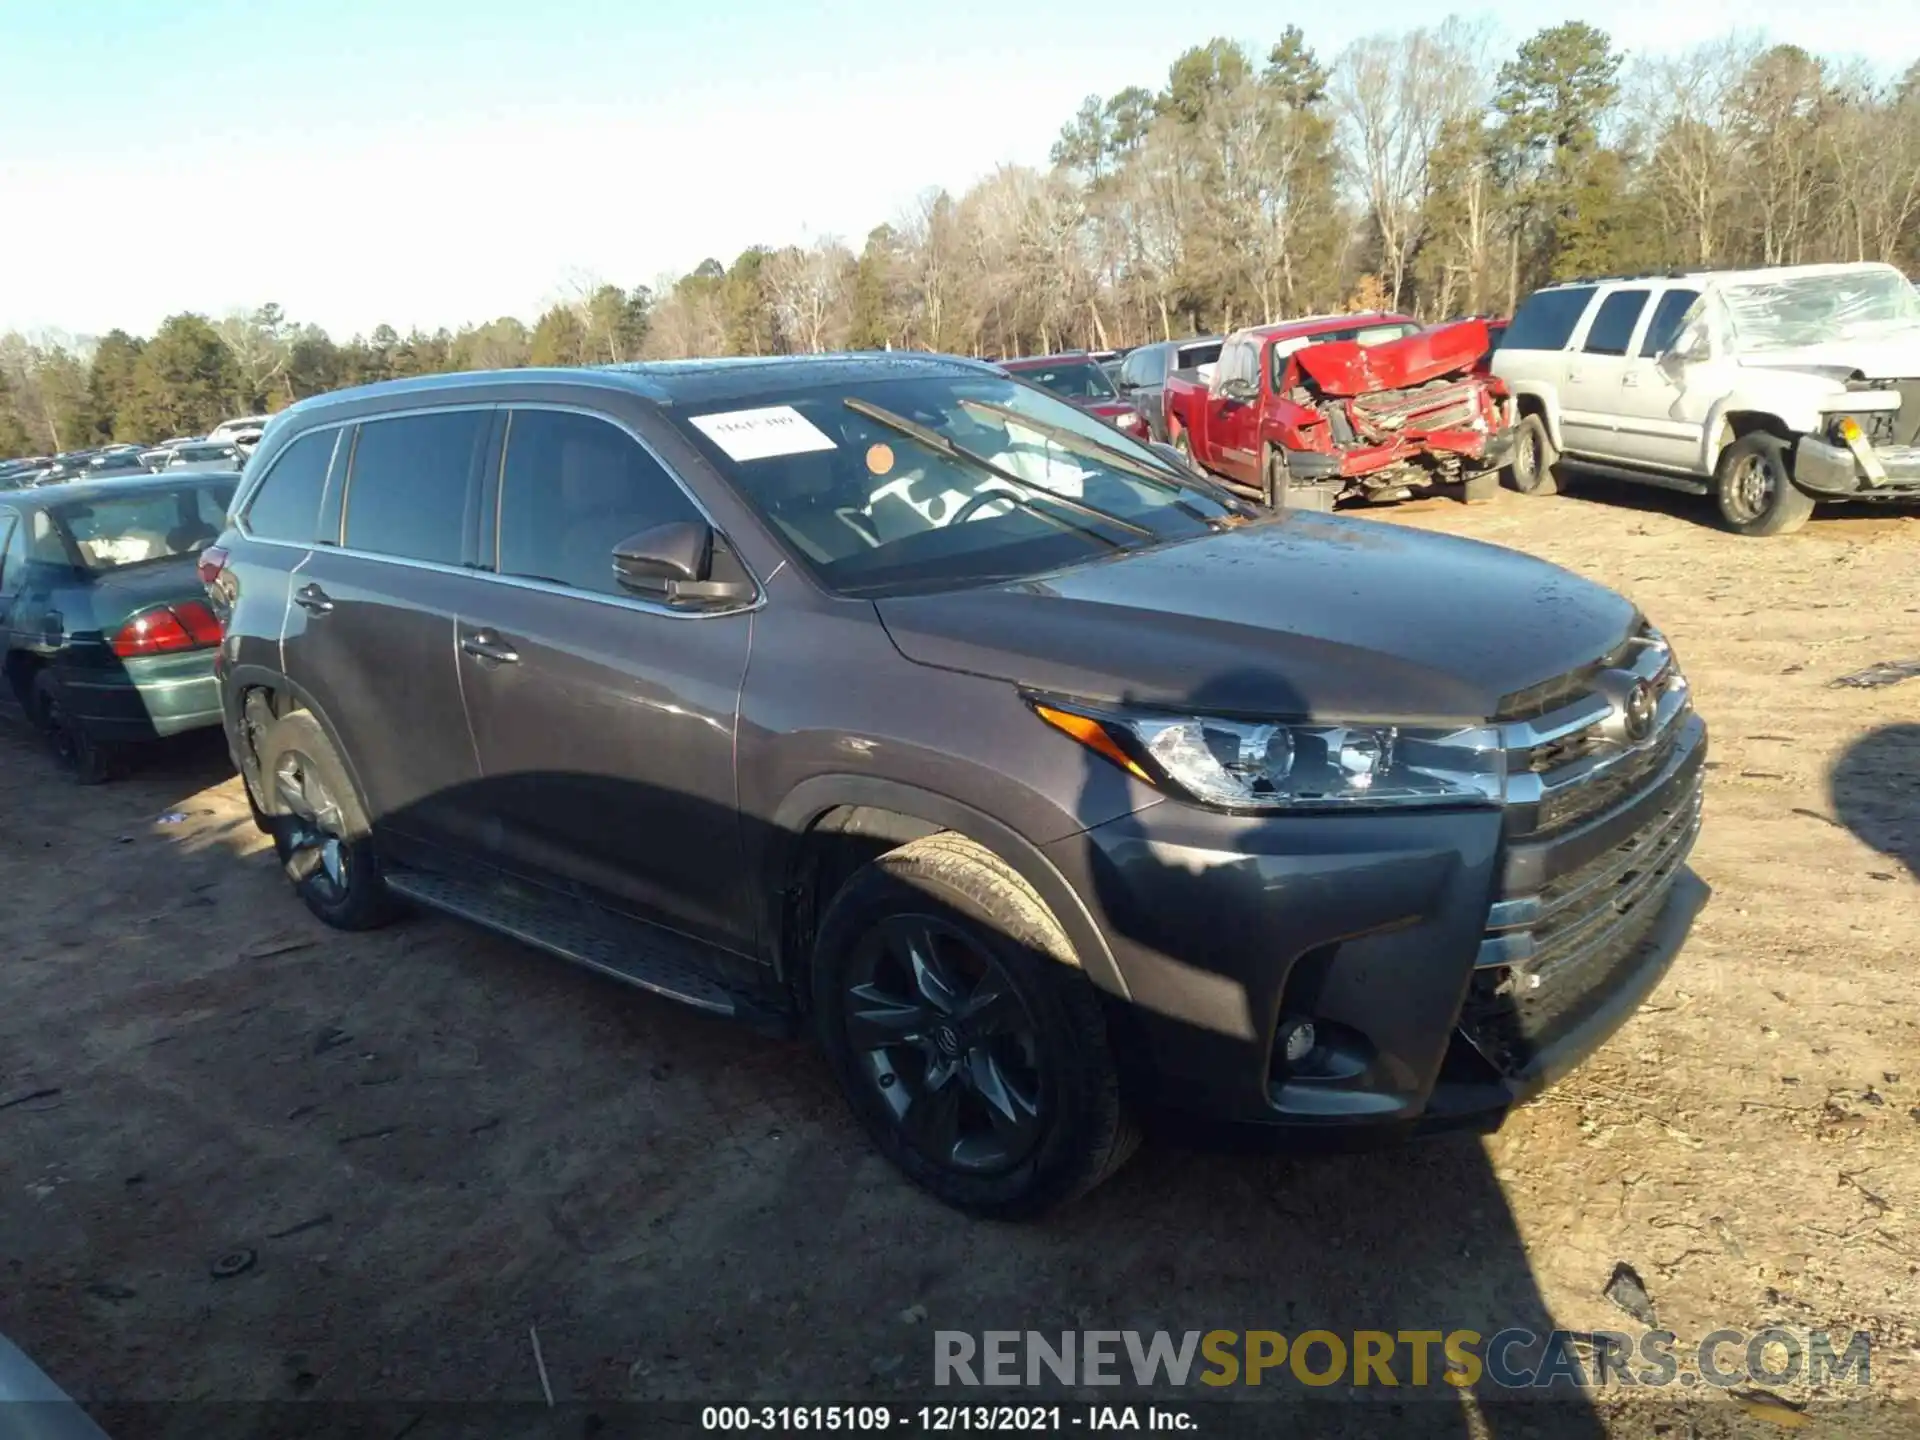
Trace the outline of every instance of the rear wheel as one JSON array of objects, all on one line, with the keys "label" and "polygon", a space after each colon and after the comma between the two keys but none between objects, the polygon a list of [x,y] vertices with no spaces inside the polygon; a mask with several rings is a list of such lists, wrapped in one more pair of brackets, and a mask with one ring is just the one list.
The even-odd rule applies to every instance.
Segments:
[{"label": "rear wheel", "polygon": [[1120,1167],[1138,1140],[1124,1111],[1100,1002],[1051,916],[1017,874],[989,852],[960,836],[941,834],[910,843],[866,865],[845,884],[822,921],[814,956],[812,990],[821,1043],[853,1108],[882,1152],[915,1182],[949,1204],[972,1212],[1007,1218],[1037,1214],[1088,1191]]},{"label": "rear wheel", "polygon": [[326,924],[345,930],[367,930],[391,921],[400,909],[384,884],[366,820],[342,762],[312,714],[301,711],[279,718],[266,733],[259,748],[259,769],[270,830],[283,868],[307,907]]},{"label": "rear wheel", "polygon": [[1541,496],[1556,495],[1561,484],[1557,472],[1559,453],[1546,429],[1543,417],[1535,412],[1522,417],[1515,429],[1513,457],[1506,471],[1513,488],[1521,494]]},{"label": "rear wheel", "polygon": [[68,711],[62,688],[52,673],[43,669],[34,678],[29,694],[29,713],[47,740],[58,763],[78,783],[84,785],[101,784],[115,777],[119,767],[119,756],[115,749],[90,734],[83,723]]},{"label": "rear wheel", "polygon": [[1815,501],[1795,486],[1791,478],[1787,442],[1771,433],[1754,432],[1736,440],[1723,451],[1716,469],[1716,497],[1722,517],[1730,529],[1747,536],[1766,537],[1790,533],[1802,527],[1813,512]]}]

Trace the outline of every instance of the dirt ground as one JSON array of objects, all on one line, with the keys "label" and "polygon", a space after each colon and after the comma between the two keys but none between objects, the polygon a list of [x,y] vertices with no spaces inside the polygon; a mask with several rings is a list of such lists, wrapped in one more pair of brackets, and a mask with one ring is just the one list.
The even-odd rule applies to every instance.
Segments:
[{"label": "dirt ground", "polygon": [[[421,918],[363,938],[326,931],[293,900],[251,823],[216,736],[166,747],[123,784],[87,792],[64,784],[21,726],[0,726],[0,1328],[79,1397],[112,1400],[542,1400],[529,1327],[559,1401],[928,1399],[935,1329],[1498,1328],[1510,1324],[1637,1330],[1602,1293],[1617,1262],[1632,1264],[1681,1347],[1718,1328],[1871,1331],[1873,1395],[1920,1402],[1920,678],[1882,689],[1830,686],[1872,662],[1920,656],[1920,519],[1849,512],[1784,540],[1745,541],[1712,528],[1703,503],[1595,485],[1572,497],[1402,506],[1377,518],[1528,549],[1625,591],[1671,635],[1714,733],[1707,820],[1693,863],[1716,895],[1653,1001],[1585,1067],[1488,1138],[1454,1137],[1372,1154],[1311,1158],[1191,1151],[1159,1138],[1100,1193],[1043,1226],[1010,1227],[965,1221],[907,1187],[864,1143],[815,1055],[624,989],[449,921]],[[1671,1391],[1597,1399],[1591,1433],[1706,1433],[1749,1414],[1718,1394],[1685,1415]],[[1912,1408],[1872,1412],[1888,1434],[1920,1421]],[[1863,1416],[1825,1416],[1808,1428],[1862,1434]],[[1459,1433],[1510,1433],[1468,1414]]]}]

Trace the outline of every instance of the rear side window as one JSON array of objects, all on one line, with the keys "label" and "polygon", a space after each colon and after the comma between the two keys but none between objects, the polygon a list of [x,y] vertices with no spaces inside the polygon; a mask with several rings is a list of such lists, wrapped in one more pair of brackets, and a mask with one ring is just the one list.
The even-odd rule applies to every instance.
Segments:
[{"label": "rear side window", "polygon": [[1699,297],[1699,291],[1687,289],[1670,289],[1660,297],[1638,353],[1645,358],[1663,354],[1675,342],[1687,314]]},{"label": "rear side window", "polygon": [[245,513],[246,528],[255,537],[304,545],[313,543],[324,487],[338,432],[320,429],[298,437],[277,458],[256,491]]},{"label": "rear side window", "polygon": [[620,542],[640,532],[669,522],[700,519],[699,512],[662,465],[628,434],[604,420],[568,412],[516,408],[509,417],[499,510],[497,565],[500,574],[543,580],[603,594],[626,595],[613,578],[612,551]]},{"label": "rear side window", "polygon": [[488,439],[492,413],[487,410],[458,410],[363,422],[358,432],[346,493],[345,544],[350,549],[448,565],[461,563],[471,482]]},{"label": "rear side window", "polygon": [[1595,292],[1592,286],[1539,291],[1521,305],[1508,328],[1500,347],[1502,351],[1525,350],[1558,350],[1564,348],[1578,321]]},{"label": "rear side window", "polygon": [[1588,330],[1582,347],[1585,353],[1606,356],[1624,356],[1649,295],[1647,289],[1618,290],[1608,295],[1601,303]]},{"label": "rear side window", "polygon": [[[1222,343],[1217,341],[1201,345],[1186,347],[1179,352],[1178,368],[1194,368],[1203,365],[1217,362],[1221,353]],[[1164,379],[1164,374],[1156,378]]]}]

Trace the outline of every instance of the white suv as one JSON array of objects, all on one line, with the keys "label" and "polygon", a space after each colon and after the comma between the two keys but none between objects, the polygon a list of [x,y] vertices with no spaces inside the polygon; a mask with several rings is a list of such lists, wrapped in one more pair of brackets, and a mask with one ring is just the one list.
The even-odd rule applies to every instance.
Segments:
[{"label": "white suv", "polygon": [[1848,264],[1616,277],[1556,285],[1533,293],[1519,308],[1493,356],[1492,369],[1514,396],[1519,416],[1509,482],[1524,494],[1553,494],[1575,470],[1588,470],[1696,494],[1714,494],[1727,525],[1745,535],[1787,534],[1805,523],[1817,500],[1920,499],[1920,291],[1892,265]]}]

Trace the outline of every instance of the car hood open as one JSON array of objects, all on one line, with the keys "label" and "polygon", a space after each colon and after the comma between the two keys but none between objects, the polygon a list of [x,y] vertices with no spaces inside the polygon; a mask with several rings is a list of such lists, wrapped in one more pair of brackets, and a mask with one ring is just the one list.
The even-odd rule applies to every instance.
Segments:
[{"label": "car hood open", "polygon": [[1396,340],[1365,347],[1356,341],[1338,341],[1309,346],[1295,353],[1297,364],[1325,395],[1349,397],[1414,386],[1439,377],[1471,370],[1490,347],[1490,335],[1485,321],[1474,319],[1415,333]]},{"label": "car hood open", "polygon": [[909,660],[1098,702],[1232,715],[1476,724],[1499,713],[1505,697],[1590,663],[1617,647],[1639,623],[1636,609],[1623,597],[1545,562],[1495,546],[1344,517],[1300,513],[1195,540],[1094,562],[1032,581],[875,602],[895,645]]}]

